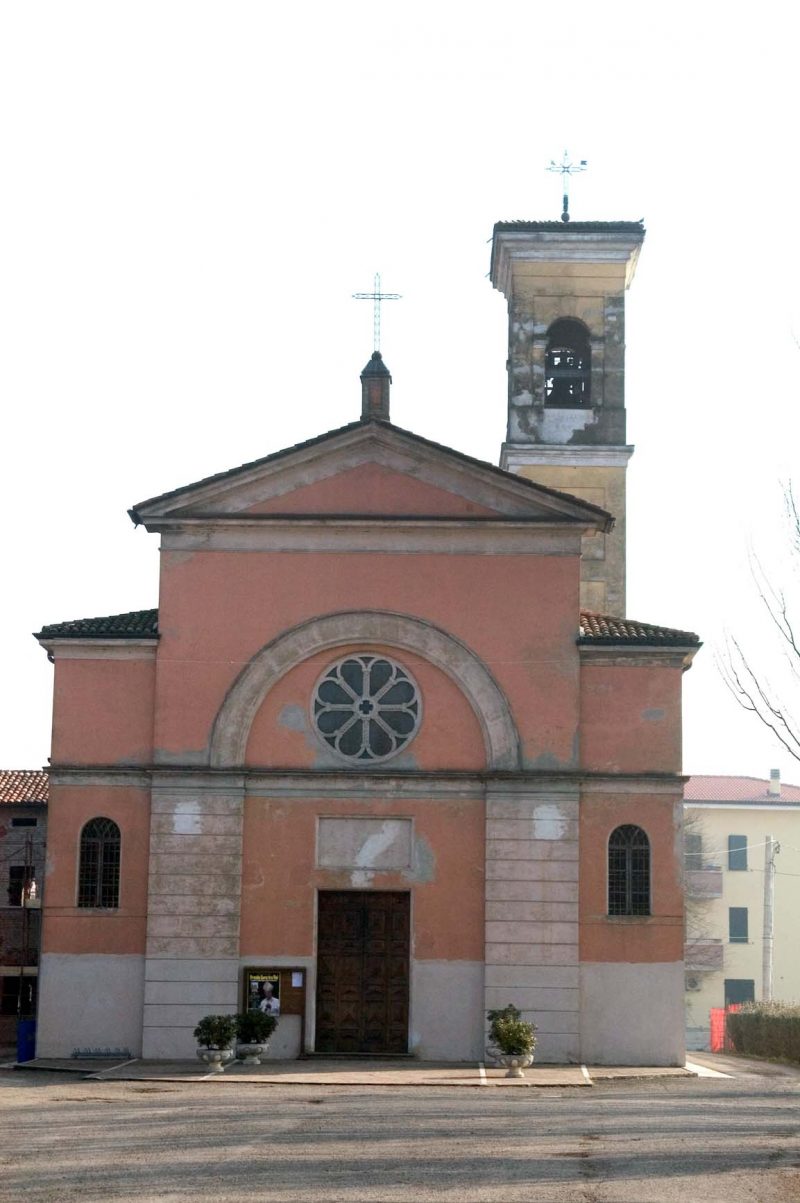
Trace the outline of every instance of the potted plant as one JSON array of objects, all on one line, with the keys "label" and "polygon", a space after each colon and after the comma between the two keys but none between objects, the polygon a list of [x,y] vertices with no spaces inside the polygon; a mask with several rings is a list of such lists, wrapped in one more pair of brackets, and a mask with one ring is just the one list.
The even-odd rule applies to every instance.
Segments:
[{"label": "potted plant", "polygon": [[523,1077],[523,1067],[527,1067],[533,1062],[536,1043],[536,1025],[521,1019],[521,1012],[512,1003],[503,1008],[487,1011],[489,1023],[489,1047],[487,1051],[491,1058],[508,1067],[507,1077]]},{"label": "potted plant", "polygon": [[231,1015],[208,1015],[201,1019],[193,1034],[198,1043],[197,1055],[214,1072],[222,1072],[224,1067],[234,1056],[232,1045],[236,1029],[236,1018]]},{"label": "potted plant", "polygon": [[249,1010],[236,1015],[235,1019],[237,1040],[237,1056],[247,1064],[259,1065],[268,1047],[269,1039],[277,1025],[278,1020],[274,1015],[257,1010]]}]

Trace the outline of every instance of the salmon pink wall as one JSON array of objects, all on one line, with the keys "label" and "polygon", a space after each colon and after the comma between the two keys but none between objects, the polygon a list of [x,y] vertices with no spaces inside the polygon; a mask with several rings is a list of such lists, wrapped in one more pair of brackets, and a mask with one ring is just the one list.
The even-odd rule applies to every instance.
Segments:
[{"label": "salmon pink wall", "polygon": [[581,670],[581,768],[603,772],[681,772],[681,668],[661,665],[643,666],[594,665],[584,661]]},{"label": "salmon pink wall", "polygon": [[164,553],[162,563],[155,747],[171,755],[206,748],[215,715],[234,679],[260,648],[285,631],[318,616],[346,610],[383,610],[410,615],[430,622],[461,640],[482,660],[505,693],[520,731],[526,764],[536,767],[575,767],[578,714],[578,658],[576,644],[580,562],[573,556],[382,555],[216,552]]},{"label": "salmon pink wall", "polygon": [[155,660],[81,659],[64,659],[57,656],[55,664],[52,758],[53,764],[148,764],[152,759],[153,706],[155,673]]},{"label": "salmon pink wall", "polygon": [[[680,822],[682,801],[679,787],[674,794],[587,794],[582,797],[580,809],[580,961],[601,962],[643,962],[660,963],[683,959],[683,898],[681,884]],[[636,824],[647,833],[651,847],[651,917],[608,917],[607,850],[609,836],[616,827],[626,823]]]},{"label": "salmon pink wall", "polygon": [[[130,787],[88,787],[51,785],[48,812],[47,868],[44,898],[43,951],[57,953],[143,953],[145,949],[150,808],[148,791]],[[121,871],[120,908],[104,912],[76,906],[80,833],[85,823],[94,817],[106,817],[117,823],[121,833]]]},{"label": "salmon pink wall", "polygon": [[497,512],[451,492],[374,463],[366,463],[250,507],[249,513],[359,514],[463,516],[497,516]]},{"label": "salmon pink wall", "polygon": [[[248,797],[244,810],[241,954],[244,958],[269,955],[312,956],[314,951],[316,890],[364,888],[391,890],[411,890],[414,938],[413,956],[418,959],[483,960],[483,880],[485,807],[481,800],[389,802],[379,797],[368,800],[297,799],[282,801]],[[317,816],[396,817],[413,818],[417,856],[417,868],[409,872],[373,872],[365,883],[363,871],[355,876],[348,870],[315,869]]]},{"label": "salmon pink wall", "polygon": [[424,770],[447,769],[481,771],[486,764],[482,730],[472,707],[456,685],[442,671],[408,652],[359,644],[353,647],[328,650],[311,657],[286,674],[266,698],[254,720],[245,759],[248,766],[315,767],[322,757],[325,765],[330,766],[331,754],[314,733],[309,716],[309,703],[317,680],[328,667],[352,651],[385,654],[398,660],[416,679],[422,698],[422,722],[417,734],[391,763]]}]

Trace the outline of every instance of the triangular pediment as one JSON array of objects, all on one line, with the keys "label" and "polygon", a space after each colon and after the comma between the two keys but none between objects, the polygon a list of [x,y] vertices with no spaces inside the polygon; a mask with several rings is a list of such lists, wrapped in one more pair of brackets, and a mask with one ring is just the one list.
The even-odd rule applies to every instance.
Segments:
[{"label": "triangular pediment", "polygon": [[566,494],[547,488],[383,422],[369,421],[356,423],[275,454],[140,503],[130,511],[132,519],[154,530],[193,519],[219,523],[276,518],[341,516],[388,519],[489,520],[513,519],[608,529],[611,520],[604,510]]}]

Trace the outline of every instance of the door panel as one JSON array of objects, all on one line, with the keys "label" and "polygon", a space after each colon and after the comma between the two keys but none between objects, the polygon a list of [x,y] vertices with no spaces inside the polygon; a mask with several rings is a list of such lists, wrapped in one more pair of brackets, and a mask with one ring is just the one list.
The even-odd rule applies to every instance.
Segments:
[{"label": "door panel", "polygon": [[405,892],[332,891],[319,893],[316,1052],[407,1053],[408,1041],[410,926],[410,895]]}]

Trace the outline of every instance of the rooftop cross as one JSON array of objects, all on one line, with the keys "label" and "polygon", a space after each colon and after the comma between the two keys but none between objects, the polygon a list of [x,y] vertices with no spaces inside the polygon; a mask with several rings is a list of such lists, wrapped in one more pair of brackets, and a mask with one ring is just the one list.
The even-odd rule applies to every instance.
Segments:
[{"label": "rooftop cross", "polygon": [[352,294],[354,299],[372,300],[374,304],[373,319],[374,351],[380,351],[380,325],[381,321],[380,308],[382,301],[400,299],[401,294],[382,292],[381,287],[380,274],[376,273],[374,277],[374,286],[372,292],[361,292]]},{"label": "rooftop cross", "polygon": [[562,177],[562,194],[563,210],[561,216],[561,221],[566,223],[570,221],[568,189],[570,175],[584,171],[587,167],[587,160],[582,160],[577,164],[571,163],[567,152],[565,149],[561,165],[552,160],[547,170],[553,172],[560,172]]}]

